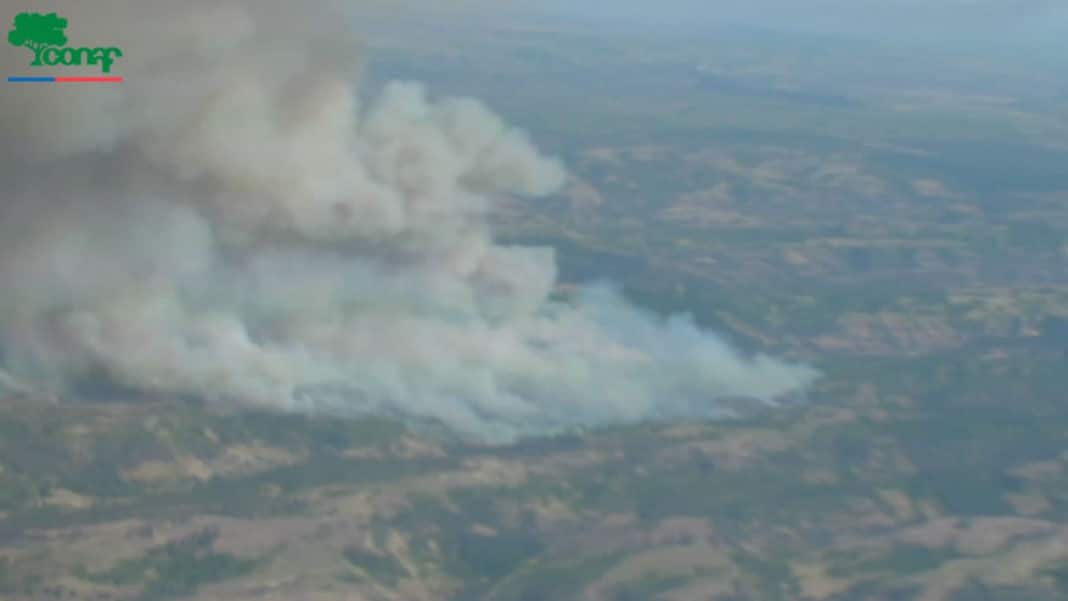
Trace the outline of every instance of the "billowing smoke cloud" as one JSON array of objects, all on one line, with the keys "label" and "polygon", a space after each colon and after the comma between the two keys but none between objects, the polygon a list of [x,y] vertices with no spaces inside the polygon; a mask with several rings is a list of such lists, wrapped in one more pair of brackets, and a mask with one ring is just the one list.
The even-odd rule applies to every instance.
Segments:
[{"label": "billowing smoke cloud", "polygon": [[[364,104],[356,86],[359,49],[334,18],[305,18],[282,2],[172,2],[107,0],[49,6],[68,18],[70,45],[116,45],[126,52],[112,70],[128,79],[123,85],[8,85],[0,99],[4,191],[0,193],[0,346],[4,380],[64,394],[94,380],[149,394],[191,395],[208,401],[314,411],[385,413],[442,422],[460,433],[495,440],[580,426],[656,418],[717,415],[717,398],[742,396],[770,400],[809,384],[815,372],[765,357],[746,359],[684,317],[663,320],[633,307],[609,288],[589,287],[568,302],[551,298],[556,276],[552,249],[499,245],[493,239],[485,216],[491,202],[505,194],[535,197],[556,191],[566,177],[560,163],[539,154],[528,139],[472,99],[431,100],[419,85],[397,82]],[[5,73],[27,73],[28,51],[9,47],[2,52]]]}]

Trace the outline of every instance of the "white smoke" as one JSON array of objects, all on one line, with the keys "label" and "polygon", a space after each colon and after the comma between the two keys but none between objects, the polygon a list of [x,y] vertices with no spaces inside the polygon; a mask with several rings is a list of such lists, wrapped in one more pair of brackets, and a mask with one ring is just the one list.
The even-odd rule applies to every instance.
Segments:
[{"label": "white smoke", "polygon": [[[213,402],[267,406],[290,410],[387,413],[442,422],[460,433],[495,440],[592,425],[657,418],[717,415],[717,398],[742,396],[768,400],[804,387],[814,378],[813,370],[763,357],[748,360],[682,316],[664,320],[634,308],[609,288],[589,287],[569,303],[549,299],[557,276],[552,249],[495,244],[485,216],[493,198],[508,194],[536,197],[553,192],[565,181],[564,169],[473,99],[430,100],[420,85],[396,82],[364,106],[356,86],[359,49],[334,17],[305,18],[281,2],[108,1],[48,5],[69,20],[70,45],[118,45],[125,53],[111,71],[126,78],[124,85],[8,85],[0,99],[4,191],[0,195],[0,377],[62,394],[93,378],[145,393],[192,395]],[[28,51],[7,47],[0,64],[7,73],[27,73]]]}]

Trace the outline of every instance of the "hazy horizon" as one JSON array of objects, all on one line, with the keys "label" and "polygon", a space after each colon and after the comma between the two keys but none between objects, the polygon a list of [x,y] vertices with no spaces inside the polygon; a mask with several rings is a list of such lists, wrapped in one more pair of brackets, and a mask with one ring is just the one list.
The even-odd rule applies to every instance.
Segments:
[{"label": "hazy horizon", "polygon": [[1068,4],[1043,0],[996,1],[992,0],[953,0],[934,3],[915,0],[894,0],[890,2],[819,0],[803,4],[781,0],[718,3],[713,6],[694,0],[671,0],[654,3],[636,0],[624,0],[613,3],[609,9],[599,2],[547,0],[539,3],[515,2],[517,6],[546,13],[600,20],[607,16],[616,21],[647,25],[739,25],[820,33],[874,36],[888,38],[1003,41],[1007,39],[1022,40],[1026,38],[1053,40],[1068,31]]}]

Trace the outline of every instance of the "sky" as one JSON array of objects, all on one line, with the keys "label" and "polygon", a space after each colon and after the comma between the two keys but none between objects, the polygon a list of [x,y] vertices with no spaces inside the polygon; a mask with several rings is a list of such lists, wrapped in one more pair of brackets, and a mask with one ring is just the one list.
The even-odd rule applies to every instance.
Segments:
[{"label": "sky", "polygon": [[556,14],[633,24],[694,25],[738,24],[764,28],[901,39],[986,41],[993,43],[1007,40],[1016,43],[1037,39],[1056,42],[1068,35],[1068,2],[1049,0],[808,0],[734,0],[722,1],[692,0],[665,0],[654,2],[646,0],[515,0],[515,5]]}]

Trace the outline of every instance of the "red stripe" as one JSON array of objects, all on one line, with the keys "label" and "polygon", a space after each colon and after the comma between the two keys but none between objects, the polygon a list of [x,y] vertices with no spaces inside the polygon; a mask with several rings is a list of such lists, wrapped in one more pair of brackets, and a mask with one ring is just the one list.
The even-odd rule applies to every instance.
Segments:
[{"label": "red stripe", "polygon": [[123,77],[119,76],[117,77],[56,77],[55,80],[58,83],[75,83],[98,82],[123,82]]}]

